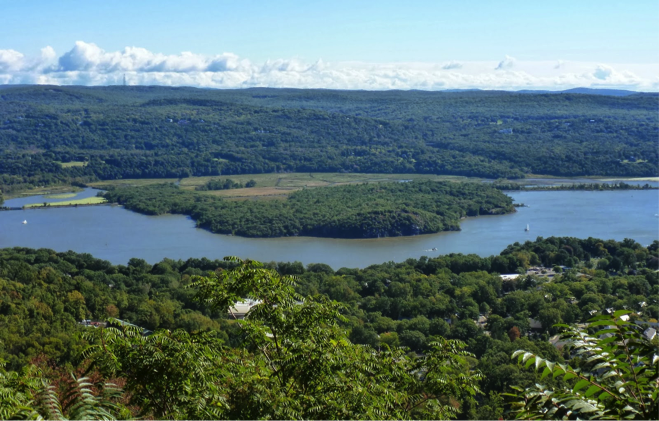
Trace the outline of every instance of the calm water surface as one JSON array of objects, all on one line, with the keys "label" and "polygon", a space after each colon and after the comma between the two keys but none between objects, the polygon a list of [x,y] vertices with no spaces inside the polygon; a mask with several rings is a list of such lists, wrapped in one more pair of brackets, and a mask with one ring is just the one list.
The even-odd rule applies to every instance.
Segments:
[{"label": "calm water surface", "polygon": [[[508,244],[552,236],[594,237],[619,240],[631,238],[646,246],[659,237],[659,190],[644,191],[623,191],[589,192],[582,191],[514,192],[509,194],[516,202],[528,205],[509,215],[470,218],[461,222],[462,231],[410,237],[358,240],[299,237],[268,239],[254,239],[220,235],[196,228],[193,220],[181,215],[145,216],[114,206],[38,209],[0,212],[0,248],[17,246],[89,253],[117,264],[126,264],[131,257],[140,257],[153,264],[164,258],[183,259],[194,257],[220,258],[230,255],[266,261],[300,261],[305,264],[319,262],[326,263],[336,269],[343,267],[365,267],[372,264],[450,253],[475,253],[482,256],[499,254]],[[59,200],[32,197],[7,200],[4,206],[21,206],[27,203],[55,202]],[[94,196],[96,191],[88,188],[75,198]],[[523,231],[527,224],[531,227],[529,232]]]}]

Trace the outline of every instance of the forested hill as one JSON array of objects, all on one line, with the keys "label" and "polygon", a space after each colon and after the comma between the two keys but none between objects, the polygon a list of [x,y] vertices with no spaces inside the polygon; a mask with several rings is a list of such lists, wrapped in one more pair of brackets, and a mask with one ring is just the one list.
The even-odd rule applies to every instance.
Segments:
[{"label": "forested hill", "polygon": [[637,94],[623,97],[575,94],[537,94],[488,91],[445,92],[398,91],[375,92],[277,89],[215,90],[159,87],[83,87],[19,86],[0,90],[0,186],[6,190],[21,184],[47,184],[61,181],[151,177],[177,177],[281,171],[403,173],[432,173],[491,177],[522,177],[528,173],[564,176],[593,175],[620,176],[656,176],[658,172],[656,141],[658,131],[657,96]]},{"label": "forested hill", "polygon": [[405,183],[387,183],[351,185],[295,191],[284,201],[231,201],[193,191],[184,190],[170,184],[112,189],[103,195],[110,201],[118,203],[134,211],[149,214],[175,213],[189,215],[202,227],[218,233],[255,237],[308,236],[343,238],[370,238],[424,234],[459,229],[459,220],[463,217],[514,212],[512,199],[489,184],[418,181]]},{"label": "forested hill", "polygon": [[[433,355],[434,344],[448,339],[465,343],[469,358],[458,369],[447,365],[446,357],[438,360],[445,378],[432,384],[448,384],[458,398],[449,401],[459,412],[459,419],[499,419],[510,405],[498,394],[511,392],[511,386],[526,388],[538,383],[552,387],[564,384],[571,388],[575,381],[528,369],[510,358],[518,348],[586,372],[596,364],[552,338],[559,330],[555,323],[580,324],[597,315],[624,308],[631,312],[629,325],[655,323],[659,313],[658,241],[646,247],[628,239],[623,241],[550,237],[511,245],[496,257],[456,254],[373,265],[363,269],[342,268],[335,271],[325,264],[269,263],[265,267],[298,279],[283,278],[250,269],[238,273],[225,271],[239,268],[235,262],[191,258],[186,261],[167,259],[153,265],[135,257],[124,265],[114,265],[87,254],[20,248],[0,249],[0,361],[6,361],[8,372],[0,365],[0,380],[3,415],[35,382],[20,382],[19,371],[37,363],[57,388],[71,383],[70,371],[90,376],[97,387],[100,374],[125,388],[132,412],[117,419],[360,419],[354,412],[346,414],[346,396],[359,408],[364,408],[364,396],[391,396],[392,389],[404,404],[433,389],[417,386],[427,372],[412,363]],[[106,354],[122,346],[109,365],[88,347],[95,333],[112,331],[81,324],[81,319],[103,320],[112,316],[157,333],[147,337],[131,334],[131,342],[118,341],[118,336],[106,336],[101,348]],[[282,305],[270,307],[270,302],[252,310],[245,322],[231,319],[227,306],[251,294],[255,290]],[[470,373],[481,373],[476,403],[460,396],[460,379]],[[270,411],[282,407],[271,402],[294,402],[307,413],[296,417]],[[505,282],[499,275],[542,264],[546,269]],[[333,416],[317,411],[331,406],[327,396],[338,392],[344,392]],[[411,419],[409,414],[383,412],[364,419]],[[209,407],[222,408],[229,407],[222,416],[192,412]],[[223,307],[208,299],[226,291],[232,294]],[[211,286],[194,285],[199,276],[214,276]],[[291,298],[293,285],[306,304],[296,306]],[[417,419],[448,419],[447,415],[422,413]],[[184,402],[178,406],[162,405],[159,413],[152,402]],[[653,372],[635,361],[638,376]],[[271,335],[249,329],[254,320]],[[395,375],[401,367],[409,367],[410,376]],[[278,312],[288,304],[301,313]],[[222,399],[211,399],[219,388]],[[2,419],[30,419],[4,415]],[[553,265],[571,266],[564,273],[560,268]],[[173,414],[171,407],[187,411]],[[327,307],[344,315],[326,312]]]}]

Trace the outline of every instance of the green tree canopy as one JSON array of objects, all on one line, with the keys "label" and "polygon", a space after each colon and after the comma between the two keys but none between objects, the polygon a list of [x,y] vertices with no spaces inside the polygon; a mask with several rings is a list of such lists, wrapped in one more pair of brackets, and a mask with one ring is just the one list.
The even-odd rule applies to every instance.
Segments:
[{"label": "green tree canopy", "polygon": [[161,418],[293,419],[456,418],[462,404],[473,399],[478,392],[479,373],[470,369],[464,343],[444,339],[428,344],[428,352],[422,356],[408,356],[404,348],[391,348],[385,344],[378,352],[372,347],[352,344],[340,326],[342,306],[322,296],[302,297],[295,293],[296,278],[263,267],[259,262],[229,258],[238,265],[233,269],[193,278],[198,300],[217,310],[230,311],[240,300],[249,299],[257,303],[243,319],[234,321],[241,327],[245,348],[229,350],[211,334],[160,331],[146,337],[136,327],[109,328],[94,333],[97,341],[86,353],[106,377],[124,376],[131,403],[141,408],[140,415]]},{"label": "green tree canopy", "polygon": [[632,312],[620,309],[613,314],[593,317],[585,329],[561,325],[566,331],[562,336],[568,343],[572,358],[571,364],[561,364],[542,358],[531,352],[519,350],[512,354],[521,363],[536,370],[542,370],[542,379],[561,377],[563,381],[550,388],[538,383],[530,388],[513,387],[517,392],[509,395],[513,403],[514,413],[520,419],[655,419],[659,411],[659,357],[656,344],[652,344],[644,337],[641,327],[620,318]]}]

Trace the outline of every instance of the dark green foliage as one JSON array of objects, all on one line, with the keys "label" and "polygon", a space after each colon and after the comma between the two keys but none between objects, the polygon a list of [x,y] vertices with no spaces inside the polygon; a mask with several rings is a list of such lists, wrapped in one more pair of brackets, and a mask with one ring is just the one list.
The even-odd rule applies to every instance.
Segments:
[{"label": "dark green foliage", "polygon": [[[216,90],[157,87],[75,87],[31,86],[4,88],[0,100],[0,183],[7,191],[37,185],[100,179],[209,176],[287,171],[320,172],[421,173],[451,174],[497,178],[519,178],[528,173],[559,175],[654,176],[658,173],[656,97],[647,95],[619,97],[572,94],[520,94],[501,92],[381,92],[269,89]],[[84,162],[88,165],[63,168],[59,162]]]},{"label": "dark green foliage", "polygon": [[216,180],[210,180],[205,184],[201,186],[195,188],[195,190],[200,191],[224,190],[231,189],[236,189],[246,187],[254,187],[257,183],[253,180],[248,181],[244,187],[241,183],[239,183],[229,179],[222,180],[218,179]]},{"label": "dark green foliage", "polygon": [[120,403],[123,391],[114,384],[101,382],[94,384],[86,377],[76,378],[73,374],[61,390],[57,390],[44,376],[43,372],[35,366],[29,366],[19,372],[8,372],[0,365],[0,419],[6,420],[11,419],[86,420],[104,420],[125,419],[131,415],[129,410]]},{"label": "dark green foliage", "polygon": [[[0,250],[0,356],[14,372],[30,366],[30,362],[44,359],[69,373],[87,356],[95,361],[90,373],[75,372],[78,377],[92,377],[93,370],[101,370],[111,382],[121,373],[120,383],[132,400],[133,416],[200,418],[284,418],[296,416],[308,418],[445,418],[451,416],[470,418],[507,411],[497,394],[511,391],[511,385],[527,389],[537,383],[553,390],[563,385],[562,377],[552,378],[519,366],[509,358],[517,348],[550,361],[588,370],[593,366],[548,342],[556,323],[581,324],[592,317],[590,311],[630,308],[632,323],[652,322],[659,314],[659,275],[655,271],[659,242],[644,247],[631,240],[620,241],[552,237],[509,246],[500,256],[485,257],[457,254],[386,263],[362,269],[333,269],[323,264],[271,263],[261,266],[244,262],[197,259],[178,261],[167,259],[153,265],[139,258],[116,266],[88,255],[19,248]],[[482,372],[477,403],[449,388],[457,382],[455,364],[434,387],[412,375],[428,369],[432,353],[457,352],[470,352],[460,355],[459,374]],[[99,339],[80,332],[100,334],[100,330],[78,324],[82,317],[95,320],[115,317],[157,332],[146,337],[129,327],[103,329],[110,352],[96,348],[82,356],[83,348]],[[533,275],[502,282],[497,270],[533,266],[543,261],[555,264],[569,256],[572,267],[550,280]],[[277,304],[257,306],[245,321],[233,320],[227,310],[234,301],[248,298]],[[411,410],[424,393],[428,396],[457,396],[455,400],[439,398],[439,405],[451,404],[457,410],[443,415],[425,403]],[[587,267],[588,261],[616,255],[623,265],[617,274]],[[427,358],[407,356],[410,349],[397,349],[405,344]],[[521,337],[511,342],[507,333],[516,326]],[[531,329],[529,317],[542,322],[542,329]],[[143,392],[160,389],[167,392],[156,394]],[[446,359],[436,360],[438,370]],[[196,285],[186,289],[196,275]],[[344,373],[335,379],[329,373]],[[480,320],[481,309],[488,320]]]},{"label": "dark green foliage", "polygon": [[427,356],[419,357],[406,355],[403,349],[384,349],[376,352],[373,348],[351,344],[338,324],[343,318],[340,313],[341,305],[324,297],[302,297],[295,293],[296,279],[262,267],[258,262],[226,258],[239,264],[234,270],[217,272],[207,277],[195,277],[196,298],[213,309],[226,312],[245,297],[258,302],[238,324],[243,331],[245,348],[233,350],[224,348],[209,335],[161,331],[145,338],[137,328],[107,329],[95,332],[98,341],[86,352],[105,376],[125,375],[127,391],[131,392],[131,403],[139,407],[141,416],[171,419],[450,419],[457,416],[461,405],[472,400],[478,392],[479,373],[469,368],[467,361],[470,355],[459,342],[443,340],[430,344]]},{"label": "dark green foliage", "polygon": [[117,317],[149,329],[185,327],[190,330],[220,330],[223,317],[203,309],[191,299],[193,293],[182,288],[189,280],[190,276],[225,266],[226,262],[203,259],[190,259],[186,262],[167,259],[153,267],[137,264],[141,261],[134,258],[129,266],[113,266],[109,263],[86,254],[60,253],[45,249],[36,250],[16,248],[0,250],[0,359],[6,361],[9,369],[17,369],[40,355],[45,355],[58,365],[77,364],[85,343],[76,335],[91,328],[80,325],[82,319],[102,320],[108,317]]},{"label": "dark green foliage", "polygon": [[229,201],[219,198],[183,190],[173,185],[120,188],[108,191],[104,196],[110,201],[120,203],[129,209],[148,214],[178,213],[193,216],[198,225],[214,232],[253,237],[270,237],[299,235],[350,238],[362,238],[425,234],[448,230],[458,230],[460,217],[490,214],[501,214],[513,211],[512,199],[490,186],[476,183],[426,182],[363,184],[304,190],[291,194],[286,201]]},{"label": "dark green foliage", "polygon": [[182,330],[170,331],[164,330],[145,337],[138,328],[127,326],[122,328],[108,328],[98,335],[93,332],[87,335],[91,338],[102,336],[102,343],[86,350],[84,355],[93,361],[95,368],[109,378],[123,377],[125,384],[124,388],[130,395],[130,404],[140,409],[139,416],[154,416],[160,419],[217,419],[221,417],[226,406],[223,390],[217,381],[218,377],[226,380],[225,368],[226,357],[222,340],[212,333],[190,334]]},{"label": "dark green foliage", "polygon": [[564,383],[553,387],[540,384],[526,388],[515,386],[516,393],[508,395],[513,403],[514,412],[518,419],[654,419],[659,412],[659,358],[656,345],[647,340],[642,333],[642,328],[619,318],[632,312],[620,310],[611,315],[593,317],[584,329],[561,325],[568,331],[561,336],[568,341],[568,346],[573,357],[569,364],[561,364],[536,355],[532,352],[519,350],[511,355],[528,368],[532,366],[538,371],[542,370],[541,379],[562,377]]}]

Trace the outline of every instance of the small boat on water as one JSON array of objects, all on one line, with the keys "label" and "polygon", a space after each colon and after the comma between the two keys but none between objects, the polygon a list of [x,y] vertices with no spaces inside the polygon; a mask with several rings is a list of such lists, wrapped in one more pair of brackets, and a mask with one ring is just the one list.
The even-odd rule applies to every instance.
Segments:
[{"label": "small boat on water", "polygon": [[438,248],[434,247],[430,250],[433,251],[437,251],[437,249]]},{"label": "small boat on water", "polygon": [[527,223],[525,230],[526,232],[530,231],[529,223],[528,225]]},{"label": "small boat on water", "polygon": [[27,220],[25,220],[21,223],[23,224],[27,224]]}]

